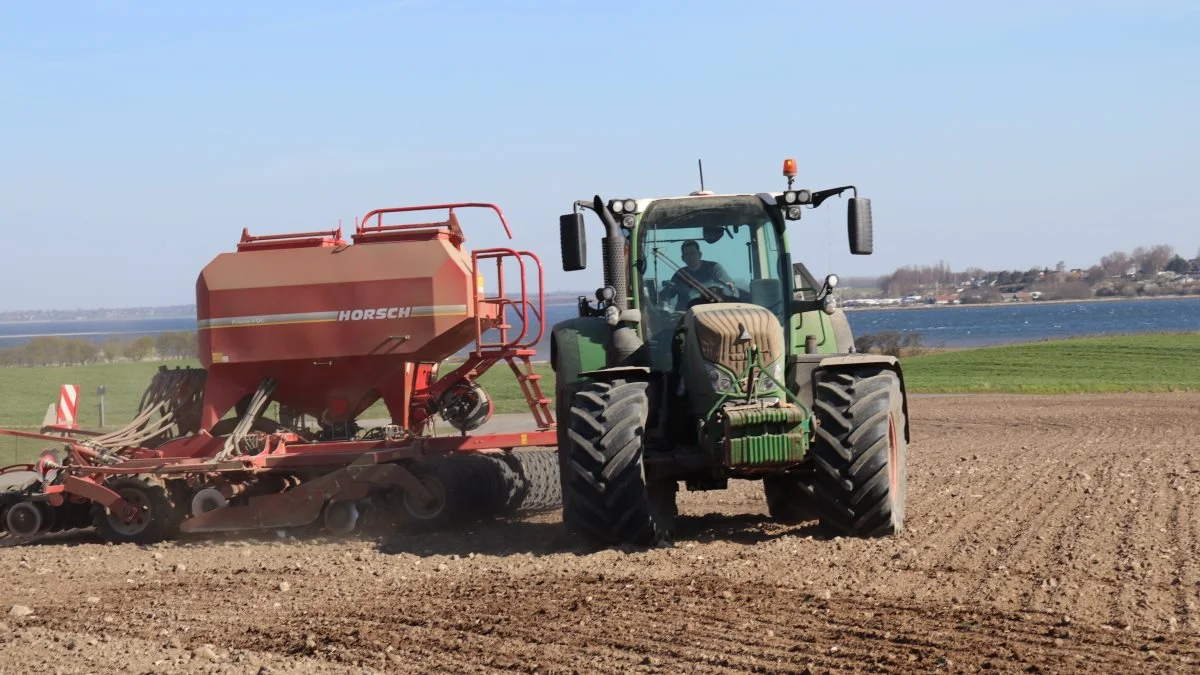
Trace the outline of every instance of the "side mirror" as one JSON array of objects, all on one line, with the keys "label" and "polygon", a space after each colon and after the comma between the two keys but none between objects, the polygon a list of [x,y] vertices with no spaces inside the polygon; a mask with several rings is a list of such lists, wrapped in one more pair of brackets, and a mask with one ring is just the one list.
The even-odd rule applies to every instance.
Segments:
[{"label": "side mirror", "polygon": [[848,231],[850,252],[855,255],[870,255],[873,251],[873,230],[871,206],[869,198],[849,198],[848,203]]},{"label": "side mirror", "polygon": [[576,213],[560,215],[560,234],[563,270],[568,272],[586,269],[586,240],[583,213]]}]

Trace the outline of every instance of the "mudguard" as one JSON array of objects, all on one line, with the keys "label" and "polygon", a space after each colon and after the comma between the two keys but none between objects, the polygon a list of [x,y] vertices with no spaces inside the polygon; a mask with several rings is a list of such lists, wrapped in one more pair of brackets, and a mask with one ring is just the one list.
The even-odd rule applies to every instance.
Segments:
[{"label": "mudguard", "polygon": [[911,441],[909,414],[907,392],[902,368],[898,358],[888,355],[852,354],[822,355],[818,354],[801,354],[794,357],[791,367],[792,371],[788,378],[790,385],[796,389],[795,393],[803,401],[813,401],[812,389],[817,371],[877,365],[893,371],[899,379],[903,399],[902,404],[905,417],[904,431],[906,441]]},{"label": "mudguard", "polygon": [[606,345],[611,328],[602,317],[577,317],[557,323],[551,330],[551,366],[555,373],[558,387],[573,383],[580,379],[581,374],[602,369],[607,365],[607,356]]}]

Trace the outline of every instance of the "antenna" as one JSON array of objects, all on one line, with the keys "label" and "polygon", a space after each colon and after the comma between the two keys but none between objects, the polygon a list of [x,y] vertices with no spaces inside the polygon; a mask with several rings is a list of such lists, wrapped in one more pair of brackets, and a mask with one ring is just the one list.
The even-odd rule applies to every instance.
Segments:
[{"label": "antenna", "polygon": [[704,187],[704,178],[703,173],[702,160],[698,158],[698,163],[700,182],[700,191],[703,192],[705,188]]}]

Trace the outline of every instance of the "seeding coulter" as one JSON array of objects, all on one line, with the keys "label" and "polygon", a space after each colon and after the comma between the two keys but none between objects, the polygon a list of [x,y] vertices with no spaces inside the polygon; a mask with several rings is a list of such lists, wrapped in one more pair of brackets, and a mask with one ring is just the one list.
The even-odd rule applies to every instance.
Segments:
[{"label": "seeding coulter", "polygon": [[[362,218],[348,242],[338,230],[252,236],[244,229],[235,251],[218,255],[201,271],[196,285],[200,368],[162,368],[147,387],[134,420],[107,433],[51,424],[37,433],[0,429],[0,433],[54,442],[33,464],[5,467],[0,473],[29,476],[0,496],[0,525],[12,536],[26,536],[94,525],[106,541],[143,543],[171,537],[176,533],[295,527],[322,522],[331,532],[347,533],[375,514],[412,525],[439,526],[462,518],[558,507],[560,500],[555,421],[530,360],[543,333],[542,264],[534,253],[508,248],[467,249],[457,213],[470,208],[492,210],[511,240],[512,234],[501,210],[490,203],[459,203],[374,210]],[[528,430],[517,433],[476,433],[491,416],[494,404],[476,380],[499,363],[512,370],[533,415]],[[362,414],[381,399],[390,419],[364,428]],[[431,211],[447,213],[444,221],[396,224],[392,221]],[[473,345],[461,365],[446,360]],[[436,433],[439,418],[453,429],[449,434]],[[277,420],[267,416],[271,402],[277,404]],[[494,294],[484,289],[489,275],[494,281]]]}]

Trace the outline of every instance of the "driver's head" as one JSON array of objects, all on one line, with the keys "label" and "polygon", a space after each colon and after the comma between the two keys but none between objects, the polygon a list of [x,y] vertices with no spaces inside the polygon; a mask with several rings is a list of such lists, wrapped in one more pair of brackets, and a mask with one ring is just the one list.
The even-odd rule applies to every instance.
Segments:
[{"label": "driver's head", "polygon": [[694,271],[699,269],[702,257],[699,245],[695,240],[688,240],[683,243],[681,247],[682,258],[688,268]]}]

